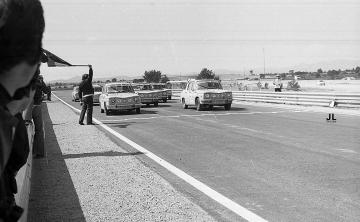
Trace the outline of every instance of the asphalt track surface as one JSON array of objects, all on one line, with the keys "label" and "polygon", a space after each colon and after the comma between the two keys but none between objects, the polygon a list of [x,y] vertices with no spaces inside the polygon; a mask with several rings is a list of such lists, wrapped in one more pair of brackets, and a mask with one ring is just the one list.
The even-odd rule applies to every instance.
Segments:
[{"label": "asphalt track surface", "polygon": [[[240,205],[268,221],[358,221],[360,217],[360,117],[355,115],[335,114],[336,122],[327,122],[328,113],[299,109],[295,105],[281,108],[234,104],[230,111],[225,111],[223,107],[216,107],[211,111],[196,111],[195,108],[183,109],[178,101],[172,100],[167,103],[160,103],[158,107],[143,107],[140,115],[133,112],[120,112],[107,116],[100,112],[100,106],[94,106],[94,117],[112,129],[140,145]],[[139,157],[182,192],[197,203],[220,221],[244,221],[239,216],[207,197],[162,168],[143,157]],[[55,91],[57,96],[76,108],[81,109],[79,102],[71,102],[71,91]],[[120,141],[116,141],[123,147],[130,150],[134,148]]]}]

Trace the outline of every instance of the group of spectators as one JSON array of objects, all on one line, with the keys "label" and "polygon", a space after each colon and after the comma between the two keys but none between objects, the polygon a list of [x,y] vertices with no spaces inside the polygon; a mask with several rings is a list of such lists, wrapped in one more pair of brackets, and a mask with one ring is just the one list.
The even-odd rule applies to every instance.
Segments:
[{"label": "group of spectators", "polygon": [[[15,177],[19,169],[26,163],[29,153],[29,148],[26,121],[33,119],[35,126],[34,151],[36,156],[41,157],[45,155],[43,140],[41,109],[42,92],[49,93],[49,89],[45,86],[40,73],[40,66],[42,58],[42,41],[45,24],[42,5],[39,0],[0,0],[0,222],[6,221],[18,221],[22,214],[23,210],[16,202],[14,196],[17,192],[17,186]],[[24,122],[23,115],[24,110],[27,110]]]}]

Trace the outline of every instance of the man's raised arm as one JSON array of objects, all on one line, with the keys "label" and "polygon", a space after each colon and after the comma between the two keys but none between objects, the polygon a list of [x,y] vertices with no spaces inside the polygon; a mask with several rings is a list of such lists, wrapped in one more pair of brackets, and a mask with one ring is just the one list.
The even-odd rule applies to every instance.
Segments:
[{"label": "man's raised arm", "polygon": [[92,82],[93,76],[93,70],[91,65],[89,65],[89,81]]}]

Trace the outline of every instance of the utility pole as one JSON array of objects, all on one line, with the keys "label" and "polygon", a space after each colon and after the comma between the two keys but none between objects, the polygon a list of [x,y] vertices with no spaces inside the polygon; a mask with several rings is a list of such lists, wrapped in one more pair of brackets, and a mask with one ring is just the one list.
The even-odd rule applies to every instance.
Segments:
[{"label": "utility pole", "polygon": [[263,47],[263,64],[264,72],[264,76],[266,74],[265,71],[265,51]]}]

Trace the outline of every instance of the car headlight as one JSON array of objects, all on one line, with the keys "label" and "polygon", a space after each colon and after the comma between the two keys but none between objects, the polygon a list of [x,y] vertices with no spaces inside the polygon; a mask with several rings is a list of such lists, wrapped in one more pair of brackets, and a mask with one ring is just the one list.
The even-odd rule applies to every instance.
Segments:
[{"label": "car headlight", "polygon": [[109,100],[109,104],[112,105],[114,105],[116,103],[116,99],[114,98],[110,98]]},{"label": "car headlight", "polygon": [[167,95],[167,93],[165,92],[163,92],[163,95]]},{"label": "car headlight", "polygon": [[212,94],[212,98],[216,98],[216,94]]},{"label": "car headlight", "polygon": [[204,98],[210,98],[210,94],[204,94]]}]

